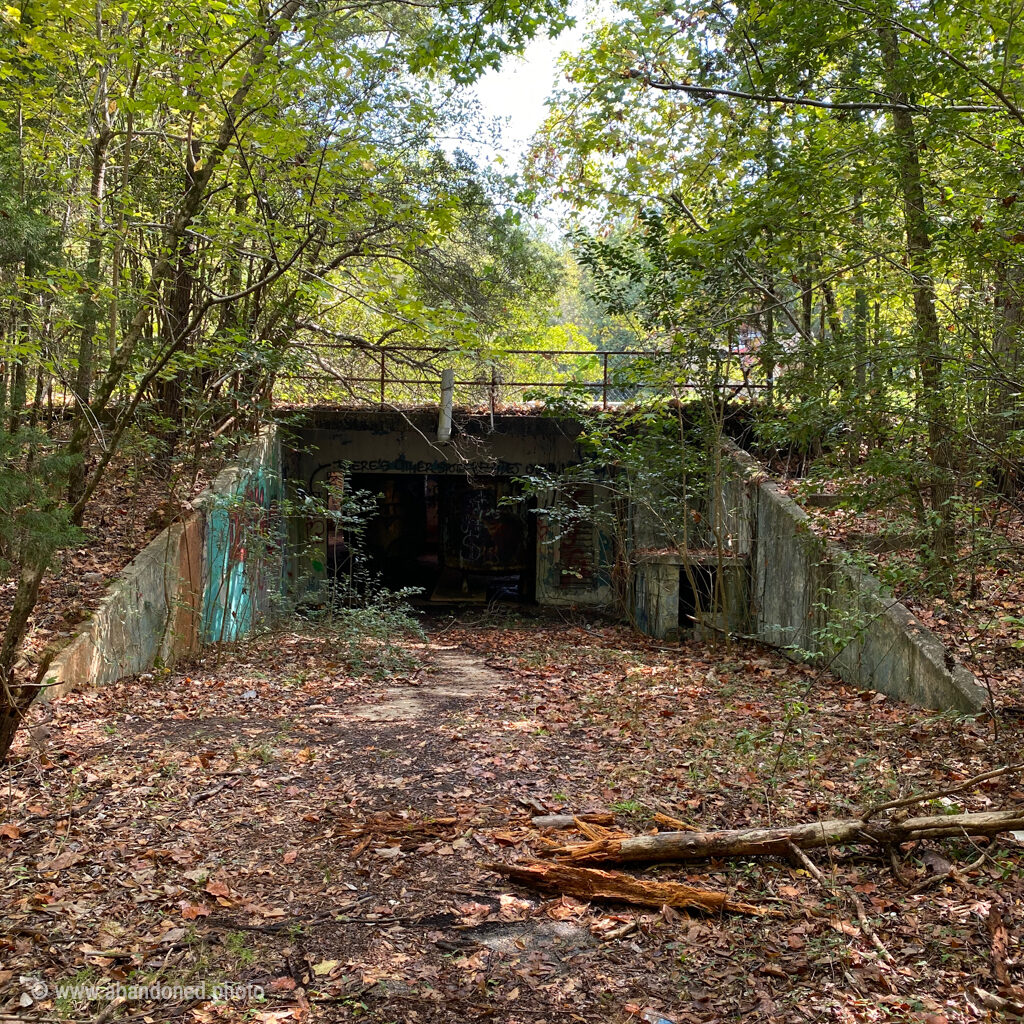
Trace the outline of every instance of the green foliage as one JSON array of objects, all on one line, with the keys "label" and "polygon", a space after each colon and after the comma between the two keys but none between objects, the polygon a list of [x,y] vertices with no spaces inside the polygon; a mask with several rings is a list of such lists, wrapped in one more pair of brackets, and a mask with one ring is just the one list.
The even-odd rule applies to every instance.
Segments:
[{"label": "green foliage", "polygon": [[[592,526],[612,541],[612,583],[619,611],[632,617],[634,609],[632,593],[636,567],[654,552],[679,552],[691,549],[727,550],[731,539],[724,532],[720,503],[711,501],[720,467],[721,426],[715,406],[696,399],[686,406],[663,399],[643,400],[604,412],[585,411],[561,391],[545,396],[548,415],[577,415],[585,428],[577,439],[583,455],[580,463],[560,472],[540,471],[521,478],[522,493],[536,500],[536,514],[544,517],[550,541],[572,533],[584,525]],[[711,594],[711,602],[721,611],[724,607],[724,593]],[[697,607],[698,618],[712,609]],[[700,586],[693,586],[698,605]]]},{"label": "green foliage", "polygon": [[67,506],[54,499],[53,481],[66,479],[71,461],[62,448],[38,430],[24,428],[12,434],[0,427],[0,574],[7,574],[25,562],[49,563],[56,551],[82,541],[82,532],[71,523]]},{"label": "green foliage", "polygon": [[316,623],[318,634],[333,656],[345,663],[353,674],[369,673],[384,678],[410,669],[417,661],[404,644],[409,639],[425,640],[423,630],[408,601],[420,591],[413,587],[390,592],[371,569],[366,551],[365,534],[371,518],[377,514],[377,495],[370,491],[353,489],[346,473],[344,480],[326,484],[324,498],[306,497],[303,501],[287,500],[281,505],[284,518],[293,520],[297,528],[288,532],[302,536],[308,523],[321,519],[331,539],[345,550],[344,563],[333,567],[331,575],[323,561],[323,544],[318,544],[308,550],[287,550],[282,555],[294,565],[305,567],[293,584],[292,593],[282,595],[279,617],[289,624],[296,615]]},{"label": "green foliage", "polygon": [[[352,8],[305,0],[269,5],[253,0],[186,1],[173,7],[147,0],[35,0],[0,7],[0,410],[12,436],[0,442],[0,570],[20,578],[15,605],[0,642],[0,683],[9,684],[43,571],[54,551],[77,538],[74,529],[119,445],[127,444],[167,474],[186,457],[193,461],[263,420],[276,399],[351,395],[368,350],[398,343],[457,354],[513,324],[524,336],[551,319],[544,308],[556,285],[556,265],[520,226],[511,180],[479,169],[445,143],[471,133],[477,113],[462,86],[522,46],[544,26],[554,29],[569,22],[563,0],[517,4],[404,4],[378,0]],[[46,439],[21,432],[26,422],[46,429]]]},{"label": "green foliage", "polygon": [[361,606],[350,606],[339,609],[317,622],[322,623],[324,644],[356,675],[368,673],[378,678],[394,677],[415,667],[418,659],[402,641],[426,639],[422,627],[407,603],[410,591],[388,592],[379,590]]},{"label": "green foliage", "polygon": [[573,243],[603,309],[636,324],[652,348],[672,355],[701,386],[724,388],[742,381],[765,408],[761,428],[764,444],[815,456],[833,449],[849,467],[874,449],[895,452],[888,474],[925,495],[933,537],[958,518],[950,494],[974,473],[1002,465],[999,480],[1022,476],[1024,456],[1019,437],[1024,389],[1024,267],[1017,153],[1024,138],[1024,76],[1021,72],[1022,23],[1002,1],[975,8],[890,4],[703,7],[627,0],[592,31],[583,52],[567,61],[567,79],[533,155],[532,185],[580,210]]}]

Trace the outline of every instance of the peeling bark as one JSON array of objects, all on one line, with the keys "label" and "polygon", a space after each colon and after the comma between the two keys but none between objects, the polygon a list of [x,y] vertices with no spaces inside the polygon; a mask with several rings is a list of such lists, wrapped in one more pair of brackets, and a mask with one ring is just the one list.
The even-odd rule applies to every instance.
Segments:
[{"label": "peeling bark", "polygon": [[992,836],[1004,831],[1024,829],[1024,807],[1004,811],[910,817],[897,821],[867,821],[860,819],[836,819],[777,828],[757,828],[703,832],[666,832],[623,839],[608,838],[586,843],[572,844],[552,849],[551,854],[566,862],[585,864],[663,862],[763,855],[789,855],[789,843],[803,850],[860,843],[892,845],[919,839],[964,836]]},{"label": "peeling bark", "polygon": [[523,864],[493,863],[484,865],[487,869],[527,884],[555,890],[563,894],[586,900],[597,899],[618,900],[644,906],[659,907],[663,906],[697,908],[713,913],[731,912],[756,916],[772,915],[772,910],[732,899],[722,893],[676,882],[639,879],[622,873],[539,862],[530,862]]}]

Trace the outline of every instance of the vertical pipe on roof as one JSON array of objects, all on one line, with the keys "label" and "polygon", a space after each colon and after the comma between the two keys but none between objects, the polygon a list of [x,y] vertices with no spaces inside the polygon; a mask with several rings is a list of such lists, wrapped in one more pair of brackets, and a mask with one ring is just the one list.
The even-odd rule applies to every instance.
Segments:
[{"label": "vertical pipe on roof", "polygon": [[454,370],[450,368],[442,370],[441,385],[441,397],[437,437],[439,442],[446,442],[450,440],[451,434],[453,402],[454,376]]}]

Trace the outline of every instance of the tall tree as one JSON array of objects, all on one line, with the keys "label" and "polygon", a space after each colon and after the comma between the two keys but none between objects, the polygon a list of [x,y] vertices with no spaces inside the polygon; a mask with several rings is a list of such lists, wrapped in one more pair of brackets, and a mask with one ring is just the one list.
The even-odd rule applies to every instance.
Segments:
[{"label": "tall tree", "polygon": [[[1014,354],[1022,349],[1012,283],[1023,261],[1013,244],[1016,203],[1008,182],[1019,173],[1015,152],[1024,138],[1020,102],[1024,77],[1016,61],[1022,27],[1014,5],[995,1],[967,11],[948,3],[852,2],[706,6],[626,0],[616,18],[595,29],[586,50],[567,64],[567,80],[534,152],[535,176],[583,211],[587,225],[602,217],[618,230],[594,232],[582,251],[650,323],[674,324],[663,344],[713,359],[715,348],[699,341],[708,330],[726,338],[739,328],[759,355],[762,386],[776,394],[791,437],[805,429],[809,440],[845,421],[856,441],[913,425],[913,446],[901,445],[903,472],[930,501],[919,510],[930,531],[929,554],[940,566],[955,542],[957,476],[967,465],[993,459],[993,451],[965,450],[977,396],[964,381],[979,380],[979,364],[1007,386],[980,405],[1013,407]],[[995,459],[1020,458],[1007,431]],[[655,234],[648,228],[655,213],[663,227]]]},{"label": "tall tree", "polygon": [[[255,416],[268,405],[276,373],[293,349],[338,332],[334,317],[343,302],[377,310],[377,322],[349,332],[365,345],[394,328],[439,332],[449,326],[469,336],[471,321],[493,315],[499,293],[529,264],[513,225],[504,223],[472,168],[444,157],[437,142],[458,82],[469,81],[523,45],[543,25],[565,23],[562,0],[511,6],[443,1],[413,6],[388,0],[354,4],[332,0],[194,0],[170,8],[153,0],[26,0],[22,8],[0,7],[0,144],[14,153],[28,192],[44,197],[48,222],[59,226],[59,255],[52,262],[21,257],[1,283],[18,312],[3,324],[9,345],[9,437],[2,438],[12,498],[1,532],[18,589],[0,641],[0,756],[40,688],[34,670],[15,667],[50,557],[73,532],[127,431],[147,425],[172,444],[180,438],[187,408],[203,421],[230,379]],[[54,374],[60,394],[75,405],[72,424],[45,476],[20,425],[29,370]],[[34,529],[39,508],[50,510],[50,529]],[[482,265],[488,251],[506,261]]]}]

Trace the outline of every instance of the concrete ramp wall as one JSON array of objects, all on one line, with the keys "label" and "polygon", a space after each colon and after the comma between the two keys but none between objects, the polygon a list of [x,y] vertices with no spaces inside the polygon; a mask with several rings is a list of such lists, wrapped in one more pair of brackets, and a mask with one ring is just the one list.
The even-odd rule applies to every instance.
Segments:
[{"label": "concrete ramp wall", "polygon": [[210,643],[236,639],[247,634],[266,611],[272,594],[280,591],[280,579],[273,579],[274,566],[281,561],[272,557],[280,548],[280,518],[277,513],[282,495],[281,450],[276,430],[272,427],[263,431],[240,460],[220,473],[212,486],[197,502],[204,515],[206,544],[202,581],[202,610],[201,641]]},{"label": "concrete ramp wall", "polygon": [[203,642],[236,638],[249,631],[265,611],[273,589],[268,558],[268,538],[273,537],[276,505],[280,495],[280,450],[274,427],[269,427],[246,450],[235,465],[224,470],[196,503],[198,511],[160,533],[118,576],[85,627],[54,660],[48,673],[44,700],[90,685],[101,685],[163,665],[170,665],[183,656],[197,651]]},{"label": "concrete ramp wall", "polygon": [[854,566],[849,552],[812,534],[806,513],[771,481],[763,467],[731,442],[726,448],[730,465],[724,475],[720,514],[723,530],[737,551],[750,554],[750,610],[753,634],[776,646],[789,647],[829,666],[842,680],[856,686],[873,689],[928,708],[978,711],[987,703],[987,693],[967,669],[954,663],[937,636],[881,586],[878,580]]}]

